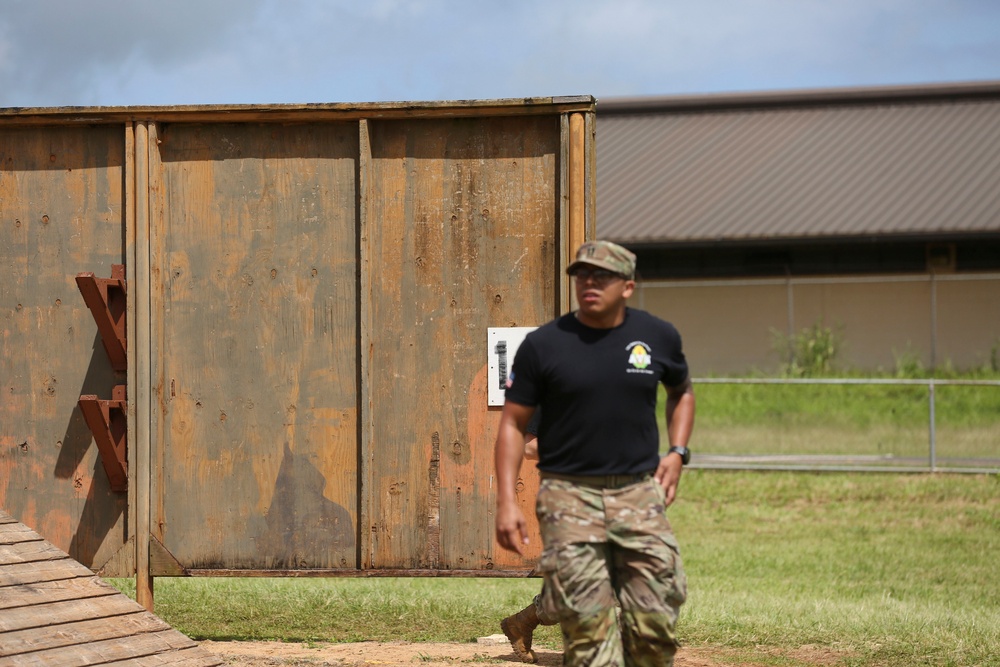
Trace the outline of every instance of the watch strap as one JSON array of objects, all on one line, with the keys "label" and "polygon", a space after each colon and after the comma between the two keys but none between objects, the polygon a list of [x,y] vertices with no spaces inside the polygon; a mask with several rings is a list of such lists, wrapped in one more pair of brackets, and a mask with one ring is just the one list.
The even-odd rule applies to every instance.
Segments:
[{"label": "watch strap", "polygon": [[683,466],[689,464],[691,453],[690,455],[690,451],[687,447],[677,446],[671,446],[668,451],[668,454],[673,453],[677,453],[681,458]]}]

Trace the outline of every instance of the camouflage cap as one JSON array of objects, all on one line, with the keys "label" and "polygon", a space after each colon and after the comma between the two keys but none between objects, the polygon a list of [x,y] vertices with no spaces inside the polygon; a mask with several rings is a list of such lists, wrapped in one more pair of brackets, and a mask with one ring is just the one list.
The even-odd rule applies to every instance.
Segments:
[{"label": "camouflage cap", "polygon": [[636,257],[633,253],[621,246],[608,241],[591,241],[584,244],[578,249],[575,260],[567,269],[567,273],[572,274],[576,269],[585,264],[608,270],[621,275],[628,279],[634,279],[636,261]]}]

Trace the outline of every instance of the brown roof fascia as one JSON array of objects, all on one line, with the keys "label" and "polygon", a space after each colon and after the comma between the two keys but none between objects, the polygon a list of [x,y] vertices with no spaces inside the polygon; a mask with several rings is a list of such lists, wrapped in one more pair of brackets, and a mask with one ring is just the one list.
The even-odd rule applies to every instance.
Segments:
[{"label": "brown roof fascia", "polygon": [[746,248],[765,247],[788,247],[846,245],[862,245],[878,243],[938,243],[945,242],[996,241],[999,235],[991,232],[941,233],[923,233],[875,234],[838,236],[821,235],[809,236],[788,236],[746,237],[682,240],[633,240],[621,238],[607,238],[633,250]]},{"label": "brown roof fascia", "polygon": [[975,100],[1000,99],[1000,81],[983,81],[939,84],[819,89],[691,95],[610,98],[597,101],[598,116],[679,112],[715,111],[733,109],[761,109],[795,107],[886,104],[970,101]]},{"label": "brown roof fascia", "polygon": [[201,105],[90,107],[22,107],[0,108],[0,125],[74,124],[107,124],[128,121],[191,122],[305,122],[368,119],[444,118],[498,116],[542,115],[594,111],[596,99],[588,95],[572,96],[450,101],[353,103]]}]

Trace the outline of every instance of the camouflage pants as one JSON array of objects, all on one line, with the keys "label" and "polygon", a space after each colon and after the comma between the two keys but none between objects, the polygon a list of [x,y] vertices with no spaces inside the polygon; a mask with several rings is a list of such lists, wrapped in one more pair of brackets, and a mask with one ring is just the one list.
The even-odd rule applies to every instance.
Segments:
[{"label": "camouflage pants", "polygon": [[535,609],[536,616],[538,617],[540,624],[544,626],[559,624],[559,619],[548,611],[543,605],[544,587],[543,585],[543,591],[534,597],[532,603]]},{"label": "camouflage pants", "polygon": [[[542,606],[547,616],[559,619],[564,641],[564,664],[572,666],[672,666],[678,644],[675,631],[679,610],[686,597],[686,584],[677,543],[665,514],[665,495],[660,485],[651,479],[618,489],[605,489],[542,476],[536,507],[544,545],[539,570],[544,578]],[[616,603],[621,605],[621,628],[616,617]]]}]

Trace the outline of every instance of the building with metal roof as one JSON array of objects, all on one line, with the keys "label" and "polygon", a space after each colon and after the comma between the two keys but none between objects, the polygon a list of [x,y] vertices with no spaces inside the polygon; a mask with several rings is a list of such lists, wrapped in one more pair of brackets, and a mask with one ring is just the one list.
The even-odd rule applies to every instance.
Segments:
[{"label": "building with metal roof", "polygon": [[774,369],[781,361],[774,351],[776,332],[789,336],[817,324],[837,328],[846,342],[841,362],[849,368],[889,369],[903,356],[928,366],[982,367],[996,361],[1000,330],[1000,81],[956,84],[599,100],[597,119],[597,234],[630,247],[639,256],[639,303],[679,325],[698,372],[738,373],[752,369]]},{"label": "building with metal roof", "polygon": [[614,239],[638,251],[649,276],[681,276],[839,273],[845,271],[913,270],[926,262],[928,252],[948,255],[957,270],[995,269],[1000,261],[1000,82],[971,84],[605,100],[598,104],[597,145],[597,235]]}]

